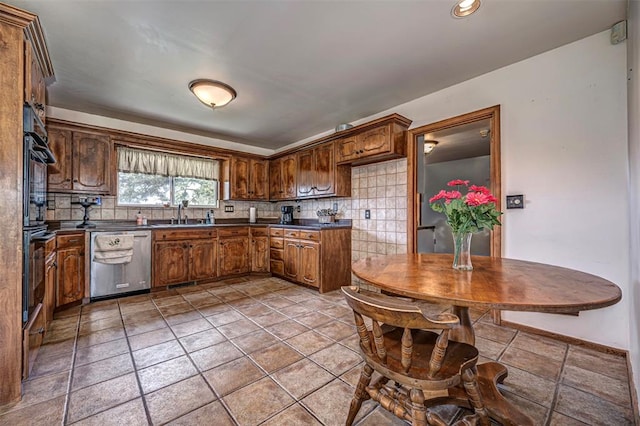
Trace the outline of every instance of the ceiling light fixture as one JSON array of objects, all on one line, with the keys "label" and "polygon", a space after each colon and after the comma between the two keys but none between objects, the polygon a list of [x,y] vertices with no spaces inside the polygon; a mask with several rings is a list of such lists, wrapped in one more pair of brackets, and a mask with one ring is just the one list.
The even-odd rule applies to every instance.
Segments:
[{"label": "ceiling light fixture", "polygon": [[213,109],[223,107],[236,98],[237,94],[235,90],[230,86],[219,81],[204,79],[198,79],[189,83],[189,88],[200,101]]},{"label": "ceiling light fixture", "polygon": [[452,15],[457,18],[462,18],[470,15],[477,11],[481,5],[480,0],[459,0],[452,10]]},{"label": "ceiling light fixture", "polygon": [[438,143],[438,141],[434,140],[425,140],[424,143],[424,154],[426,155],[430,153],[431,153]]}]

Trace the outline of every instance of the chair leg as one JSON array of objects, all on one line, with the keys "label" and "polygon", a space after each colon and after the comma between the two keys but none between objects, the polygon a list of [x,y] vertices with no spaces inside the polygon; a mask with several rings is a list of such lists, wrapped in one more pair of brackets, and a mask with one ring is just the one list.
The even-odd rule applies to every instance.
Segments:
[{"label": "chair leg", "polygon": [[362,371],[355,393],[350,405],[350,409],[348,415],[345,426],[351,426],[357,414],[361,407],[362,403],[368,395],[366,391],[366,388],[369,384],[371,380],[371,376],[373,371],[373,368],[367,364],[365,364]]},{"label": "chair leg", "polygon": [[410,392],[411,407],[412,419],[412,426],[427,426],[426,412],[426,408],[424,404],[425,400],[423,391],[419,389],[413,388]]},{"label": "chair leg", "polygon": [[477,375],[475,367],[464,370],[462,374],[462,378],[467,395],[474,410],[480,421],[480,425],[485,426],[489,426],[490,424],[489,416],[482,400],[477,381]]}]

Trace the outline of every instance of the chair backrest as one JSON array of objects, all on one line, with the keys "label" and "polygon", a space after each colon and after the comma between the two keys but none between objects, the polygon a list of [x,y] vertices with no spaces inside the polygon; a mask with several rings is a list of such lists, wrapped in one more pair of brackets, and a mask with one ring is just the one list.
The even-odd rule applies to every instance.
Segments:
[{"label": "chair backrest", "polygon": [[379,322],[397,327],[417,329],[449,329],[459,324],[459,319],[456,315],[449,313],[442,313],[434,317],[427,317],[420,308],[418,304],[407,300],[361,289],[354,286],[343,286],[342,290],[350,307],[356,312]]},{"label": "chair backrest", "polygon": [[[343,286],[342,290],[348,304],[353,310],[358,334],[360,338],[360,347],[367,356],[386,365],[387,355],[384,343],[384,334],[380,323],[396,327],[404,328],[402,339],[402,354],[401,365],[405,373],[410,369],[412,362],[413,342],[412,333],[413,329],[424,330],[434,329],[443,330],[438,339],[430,358],[429,377],[435,376],[442,366],[442,361],[448,345],[448,330],[459,324],[459,319],[456,315],[449,313],[442,313],[434,317],[426,317],[417,303],[361,289],[354,286]],[[366,327],[363,316],[370,318],[372,322],[372,330],[373,340]]]}]

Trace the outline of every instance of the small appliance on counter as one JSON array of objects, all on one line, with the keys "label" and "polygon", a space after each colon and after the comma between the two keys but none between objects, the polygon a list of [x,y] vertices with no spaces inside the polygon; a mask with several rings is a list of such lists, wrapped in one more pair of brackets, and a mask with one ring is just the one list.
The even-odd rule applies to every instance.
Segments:
[{"label": "small appliance on counter", "polygon": [[282,206],[281,209],[281,213],[280,224],[293,224],[293,206]]}]

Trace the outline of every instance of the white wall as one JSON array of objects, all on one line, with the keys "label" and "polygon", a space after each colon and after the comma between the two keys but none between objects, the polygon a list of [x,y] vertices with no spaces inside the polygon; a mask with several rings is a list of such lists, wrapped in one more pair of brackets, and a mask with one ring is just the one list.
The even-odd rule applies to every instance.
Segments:
[{"label": "white wall", "polygon": [[526,209],[505,211],[503,231],[503,256],[510,258],[523,259],[568,267],[601,276],[619,285],[623,292],[623,301],[611,307],[582,313],[577,317],[534,313],[504,312],[506,320],[623,349],[629,349],[630,286],[629,227],[626,81],[626,44],[610,45],[608,30],[598,34],[506,67],[366,118],[362,122],[394,112],[414,120],[412,128],[497,104],[501,105],[502,174],[503,194],[525,194]]},{"label": "white wall", "polygon": [[640,255],[640,223],[638,219],[640,215],[640,90],[640,28],[640,1],[630,1],[628,15],[628,34],[629,38],[627,47],[629,75],[628,99],[629,139],[630,175],[630,197],[631,207],[630,211],[631,237],[631,261],[631,297],[630,320],[631,329],[630,336],[630,357],[633,368],[633,375],[637,394],[640,394],[640,263],[637,259]]}]

